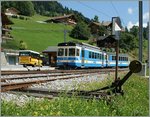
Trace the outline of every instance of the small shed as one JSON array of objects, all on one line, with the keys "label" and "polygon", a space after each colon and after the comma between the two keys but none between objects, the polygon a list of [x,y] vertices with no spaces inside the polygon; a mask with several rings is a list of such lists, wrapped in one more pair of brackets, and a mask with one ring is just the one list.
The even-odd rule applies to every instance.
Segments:
[{"label": "small shed", "polygon": [[19,59],[19,51],[18,50],[14,50],[4,49],[1,53],[2,57],[1,55],[1,61],[2,59],[1,63],[2,61],[1,65],[18,65]]},{"label": "small shed", "polygon": [[45,21],[45,22],[50,23],[66,23],[70,25],[75,25],[77,21],[74,15],[73,14],[69,14],[69,15],[60,16],[54,17],[52,17]]},{"label": "small shed", "polygon": [[46,61],[45,59],[45,64],[51,66],[56,66],[57,60],[57,53],[58,49],[57,51],[57,46],[50,46],[45,50],[41,52],[44,54]]}]

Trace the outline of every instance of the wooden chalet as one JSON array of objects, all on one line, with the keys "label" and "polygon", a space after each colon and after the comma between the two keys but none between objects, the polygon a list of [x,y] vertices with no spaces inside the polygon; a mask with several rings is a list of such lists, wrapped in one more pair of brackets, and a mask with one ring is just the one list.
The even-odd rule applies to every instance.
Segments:
[{"label": "wooden chalet", "polygon": [[20,12],[16,9],[12,7],[11,8],[7,8],[5,12],[5,15],[10,16],[16,15],[17,16]]},{"label": "wooden chalet", "polygon": [[10,40],[14,38],[10,35],[10,31],[13,29],[8,25],[10,25],[14,23],[10,20],[8,18],[4,13],[1,13],[2,21],[2,43],[5,43],[7,41],[5,40]]},{"label": "wooden chalet", "polygon": [[107,30],[106,35],[112,34],[111,33],[112,23],[109,21],[105,21],[107,22],[100,22],[102,23],[95,22],[91,22],[89,26],[91,30],[91,32],[94,36],[94,34],[98,34],[100,26],[104,26],[106,29]]},{"label": "wooden chalet", "polygon": [[77,20],[76,19],[74,15],[72,14],[68,15],[61,16],[53,17],[52,17],[45,21],[45,22],[50,23],[65,23],[71,25],[75,25]]},{"label": "wooden chalet", "polygon": [[116,44],[116,40],[114,36],[113,35],[110,35],[106,36],[100,36],[96,41],[98,47],[112,48],[115,48]]}]

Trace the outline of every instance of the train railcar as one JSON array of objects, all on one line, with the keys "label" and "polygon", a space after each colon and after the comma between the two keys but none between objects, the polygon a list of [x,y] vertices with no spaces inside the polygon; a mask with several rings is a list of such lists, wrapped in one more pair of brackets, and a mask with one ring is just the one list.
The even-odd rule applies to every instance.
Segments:
[{"label": "train railcar", "polygon": [[82,43],[78,43],[69,42],[65,43],[59,43],[58,46],[57,64],[57,66],[60,68],[82,68],[99,67],[106,67],[107,55],[106,53],[101,51],[98,47],[92,46],[88,44]]},{"label": "train railcar", "polygon": [[[128,55],[126,54],[119,54],[118,63],[118,67],[128,67],[130,62],[128,58]],[[116,55],[113,53],[107,53],[108,60],[107,63],[107,67],[115,67],[116,65]]]},{"label": "train railcar", "polygon": [[42,66],[42,61],[40,57],[40,54],[37,52],[30,50],[20,50],[19,53],[19,64],[23,65],[24,67],[29,66],[34,66],[32,67],[37,66]]}]

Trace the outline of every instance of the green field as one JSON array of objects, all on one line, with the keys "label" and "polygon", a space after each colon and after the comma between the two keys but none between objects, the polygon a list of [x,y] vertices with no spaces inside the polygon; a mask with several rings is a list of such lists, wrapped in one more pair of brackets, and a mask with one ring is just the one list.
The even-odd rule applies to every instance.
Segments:
[{"label": "green field", "polygon": [[[8,42],[7,44],[3,44],[2,47],[13,49],[18,49],[19,43],[21,40],[25,42],[27,45],[28,49],[34,50],[40,52],[41,52],[47,48],[49,46],[56,46],[58,43],[63,42],[64,42],[64,29],[68,30],[68,32],[71,31],[73,27],[68,25],[66,27],[65,25],[61,23],[57,24],[53,23],[39,23],[36,21],[44,21],[49,18],[48,17],[37,15],[34,16],[29,18],[29,20],[24,20],[12,18],[11,19],[14,23],[15,24],[11,25],[12,29],[11,34],[14,38],[13,40]],[[66,41],[77,40],[70,37],[69,38],[69,33],[67,33],[66,37]]]},{"label": "green field", "polygon": [[[113,97],[109,103],[110,104],[106,103],[106,100],[98,100],[92,99],[94,100],[88,100],[76,98],[72,97],[73,98],[62,97],[58,99],[52,100],[45,99],[40,101],[31,100],[31,101],[23,106],[19,106],[12,102],[10,102],[2,101],[1,110],[1,114],[4,116],[148,116],[149,114],[149,79],[138,77],[140,76],[134,75],[124,84],[123,90],[124,88],[124,96],[119,96]],[[101,83],[95,82],[97,83],[90,83],[89,85],[87,82],[84,88],[89,89],[94,89],[94,85],[97,89],[99,84],[99,87],[101,87]]]}]

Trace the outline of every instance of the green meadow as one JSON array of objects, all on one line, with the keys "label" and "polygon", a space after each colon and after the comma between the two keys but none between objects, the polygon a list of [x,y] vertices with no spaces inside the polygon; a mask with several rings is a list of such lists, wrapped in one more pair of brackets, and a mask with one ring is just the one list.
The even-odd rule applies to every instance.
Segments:
[{"label": "green meadow", "polygon": [[25,42],[27,45],[28,49],[34,50],[40,52],[41,52],[47,48],[49,46],[56,46],[58,43],[63,42],[64,42],[64,30],[67,30],[66,39],[66,41],[77,40],[75,39],[74,39],[69,36],[69,32],[73,29],[73,26],[66,25],[62,23],[57,24],[53,23],[40,23],[37,21],[44,21],[48,19],[48,17],[37,15],[36,15],[32,17],[29,17],[29,20],[24,20],[12,18],[10,18],[13,22],[15,24],[11,25],[12,29],[11,34],[13,36],[13,40],[8,42],[7,44],[3,44],[2,47],[14,49],[18,49],[19,47],[19,43],[21,40]]}]

